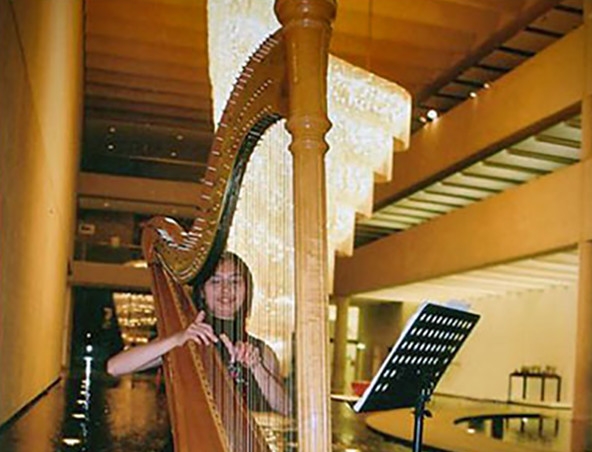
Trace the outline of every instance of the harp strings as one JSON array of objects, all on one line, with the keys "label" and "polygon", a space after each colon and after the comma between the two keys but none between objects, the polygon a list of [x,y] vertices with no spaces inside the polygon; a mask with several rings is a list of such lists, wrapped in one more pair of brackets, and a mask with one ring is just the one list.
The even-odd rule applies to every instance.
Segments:
[{"label": "harp strings", "polygon": [[[293,405],[291,398],[294,392],[294,379],[289,377],[295,373],[293,367],[294,297],[294,263],[292,189],[292,168],[291,155],[288,150],[289,137],[284,128],[285,124],[281,123],[271,127],[255,149],[244,178],[239,201],[229,236],[228,249],[241,257],[247,264],[253,276],[253,296],[251,312],[246,328],[249,334],[260,340],[259,348],[267,376],[261,382],[262,387],[257,387],[258,383],[250,382],[246,395],[248,407],[271,411],[273,415],[260,417],[268,420],[276,418],[273,407],[289,407]],[[265,350],[272,350],[272,358]]]}]

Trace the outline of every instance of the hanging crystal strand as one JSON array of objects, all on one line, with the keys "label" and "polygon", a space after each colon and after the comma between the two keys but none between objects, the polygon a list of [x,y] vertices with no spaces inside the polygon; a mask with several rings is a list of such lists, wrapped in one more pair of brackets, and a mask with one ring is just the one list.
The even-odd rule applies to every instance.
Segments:
[{"label": "hanging crystal strand", "polygon": [[[288,439],[292,442],[293,438],[297,438],[296,405],[296,386],[295,382],[296,368],[295,349],[296,345],[295,324],[295,308],[294,269],[294,244],[293,227],[293,208],[290,206],[286,216],[287,220],[284,226],[284,234],[290,239],[285,245],[285,253],[287,257],[288,265],[284,274],[283,287],[285,287],[286,292],[285,296],[290,303],[290,310],[287,324],[291,326],[286,342],[288,346],[290,359],[289,364],[289,383],[290,385],[288,395],[289,398],[288,403],[292,407],[291,420],[294,430]],[[293,181],[292,171],[293,165],[292,158],[292,154],[285,150],[287,166],[284,182],[284,190],[288,193],[293,193],[292,181]]]}]

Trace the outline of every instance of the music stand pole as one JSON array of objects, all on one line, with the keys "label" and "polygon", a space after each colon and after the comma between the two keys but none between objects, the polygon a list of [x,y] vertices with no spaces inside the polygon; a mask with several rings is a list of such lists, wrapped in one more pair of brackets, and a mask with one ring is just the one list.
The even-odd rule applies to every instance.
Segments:
[{"label": "music stand pole", "polygon": [[426,397],[423,392],[418,396],[414,411],[414,430],[412,446],[412,452],[421,452],[421,448],[423,435],[423,426],[424,418],[430,415],[429,411],[424,407],[429,400],[429,396]]}]

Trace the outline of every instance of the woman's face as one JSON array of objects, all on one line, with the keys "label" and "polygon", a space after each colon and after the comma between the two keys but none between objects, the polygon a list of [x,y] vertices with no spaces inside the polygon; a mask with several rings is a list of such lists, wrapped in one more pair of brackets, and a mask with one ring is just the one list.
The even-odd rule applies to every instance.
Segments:
[{"label": "woman's face", "polygon": [[214,316],[221,319],[233,319],[237,311],[241,308],[245,301],[247,290],[245,279],[236,264],[231,260],[223,260],[217,267],[214,273],[206,282],[204,286],[204,295],[206,304]]}]

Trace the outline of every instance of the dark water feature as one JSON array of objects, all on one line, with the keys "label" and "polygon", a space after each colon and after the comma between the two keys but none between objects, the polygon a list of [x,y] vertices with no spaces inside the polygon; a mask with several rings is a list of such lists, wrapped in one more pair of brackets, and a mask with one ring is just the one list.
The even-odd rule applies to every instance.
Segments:
[{"label": "dark water feature", "polygon": [[559,445],[565,435],[563,435],[568,429],[567,420],[556,417],[531,413],[506,414],[475,416],[457,419],[454,424],[466,430],[467,434],[485,435],[503,441],[520,444],[552,446]]}]

